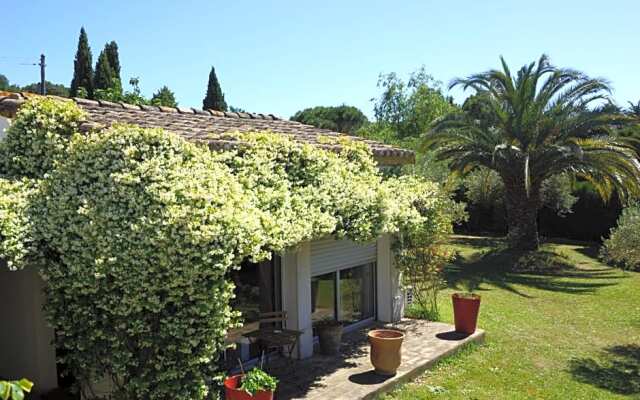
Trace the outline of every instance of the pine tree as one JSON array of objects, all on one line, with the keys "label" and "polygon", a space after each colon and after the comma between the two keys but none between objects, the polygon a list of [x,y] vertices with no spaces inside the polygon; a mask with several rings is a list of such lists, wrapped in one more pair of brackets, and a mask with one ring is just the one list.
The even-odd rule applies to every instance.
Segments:
[{"label": "pine tree", "polygon": [[177,107],[178,104],[175,97],[174,93],[166,86],[164,86],[156,92],[153,96],[151,100],[151,104],[158,106]]},{"label": "pine tree", "polygon": [[100,53],[95,69],[94,82],[94,90],[114,89],[115,76],[114,72],[110,64],[107,53],[106,48]]},{"label": "pine tree", "polygon": [[120,65],[118,47],[117,43],[115,41],[111,41],[105,45],[105,49],[109,63],[114,74],[114,78],[118,80],[114,84],[117,85],[116,90],[122,91],[121,67]]},{"label": "pine tree", "polygon": [[203,100],[203,109],[211,109],[219,111],[227,111],[228,108],[221,88],[217,77],[215,71],[214,67],[212,67],[210,72],[207,90],[205,98]]},{"label": "pine tree", "polygon": [[[76,97],[80,93],[85,93],[91,98],[93,94],[93,79],[92,56],[91,50],[88,43],[88,38],[84,28],[82,26],[80,33],[77,51],[74,62],[74,75],[71,83],[70,92],[70,97]],[[80,90],[80,88],[84,88],[84,90]]]}]

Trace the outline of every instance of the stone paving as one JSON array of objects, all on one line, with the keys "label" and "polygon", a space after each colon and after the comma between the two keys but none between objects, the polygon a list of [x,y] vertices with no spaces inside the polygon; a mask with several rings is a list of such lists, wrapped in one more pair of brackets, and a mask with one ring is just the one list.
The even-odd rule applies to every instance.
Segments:
[{"label": "stone paving", "polygon": [[392,326],[406,332],[402,350],[402,363],[396,376],[390,377],[382,377],[375,374],[369,360],[369,348],[366,336],[367,331],[382,324],[375,325],[344,335],[340,356],[325,356],[317,354],[310,359],[293,361],[283,358],[272,360],[267,367],[268,371],[279,378],[280,382],[275,398],[279,400],[305,399],[312,400],[371,399],[384,392],[390,390],[397,384],[414,378],[431,366],[438,360],[455,352],[470,342],[483,342],[485,331],[479,330],[471,336],[465,336],[455,333],[452,326],[444,323],[406,319]]}]

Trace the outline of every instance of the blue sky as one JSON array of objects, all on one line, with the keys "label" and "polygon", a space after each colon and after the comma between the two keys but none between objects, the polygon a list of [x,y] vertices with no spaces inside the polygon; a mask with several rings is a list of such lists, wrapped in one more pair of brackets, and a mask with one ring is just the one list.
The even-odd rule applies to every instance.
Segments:
[{"label": "blue sky", "polygon": [[[26,84],[39,80],[38,68],[19,64],[36,60],[42,51],[48,56],[48,80],[69,85],[80,26],[86,26],[95,61],[106,41],[115,40],[119,44],[123,82],[134,76],[140,77],[143,94],[150,95],[165,83],[175,92],[180,105],[201,107],[210,65],[215,66],[228,103],[254,112],[270,112],[287,118],[299,109],[317,105],[352,104],[372,115],[371,98],[379,93],[375,83],[380,72],[396,72],[403,76],[423,65],[436,78],[446,83],[454,78],[498,66],[498,57],[503,54],[513,69],[535,59],[543,52],[549,54],[557,65],[572,67],[610,80],[614,88],[614,98],[621,104],[640,99],[640,52],[638,48],[640,5],[638,1],[543,1],[531,2],[476,0],[451,2],[417,1],[231,1],[66,1],[24,0],[3,2],[0,12],[4,33],[0,38],[0,72],[16,84]],[[460,102],[466,95],[455,90],[452,94]]]}]

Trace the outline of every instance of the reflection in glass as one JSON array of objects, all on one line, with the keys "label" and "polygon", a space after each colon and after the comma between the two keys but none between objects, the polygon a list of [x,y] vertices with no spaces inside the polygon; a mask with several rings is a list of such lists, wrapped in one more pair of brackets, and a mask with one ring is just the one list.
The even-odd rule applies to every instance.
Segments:
[{"label": "reflection in glass", "polygon": [[340,319],[346,324],[357,322],[374,316],[374,307],[373,264],[369,264],[343,270],[340,271],[340,281],[339,285],[340,297]]},{"label": "reflection in glass", "polygon": [[315,322],[328,319],[335,319],[336,317],[335,313],[336,309],[335,305],[336,293],[336,272],[313,277],[311,279],[312,312],[312,321]]}]

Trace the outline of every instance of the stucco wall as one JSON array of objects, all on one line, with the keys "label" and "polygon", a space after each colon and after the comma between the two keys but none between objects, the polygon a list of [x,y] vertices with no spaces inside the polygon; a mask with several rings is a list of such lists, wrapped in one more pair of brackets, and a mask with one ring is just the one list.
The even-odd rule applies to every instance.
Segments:
[{"label": "stucco wall", "polygon": [[34,269],[28,269],[13,272],[8,270],[4,262],[0,261],[0,377],[11,379],[27,378],[35,383],[34,394],[38,395],[52,389],[57,386],[57,379],[55,359],[55,350],[52,344],[54,337],[53,331],[45,322],[42,310],[44,298],[42,290],[43,282]]},{"label": "stucco wall", "polygon": [[9,122],[8,119],[4,118],[5,117],[0,116],[0,140],[1,140],[6,136],[5,129],[9,126]]}]

